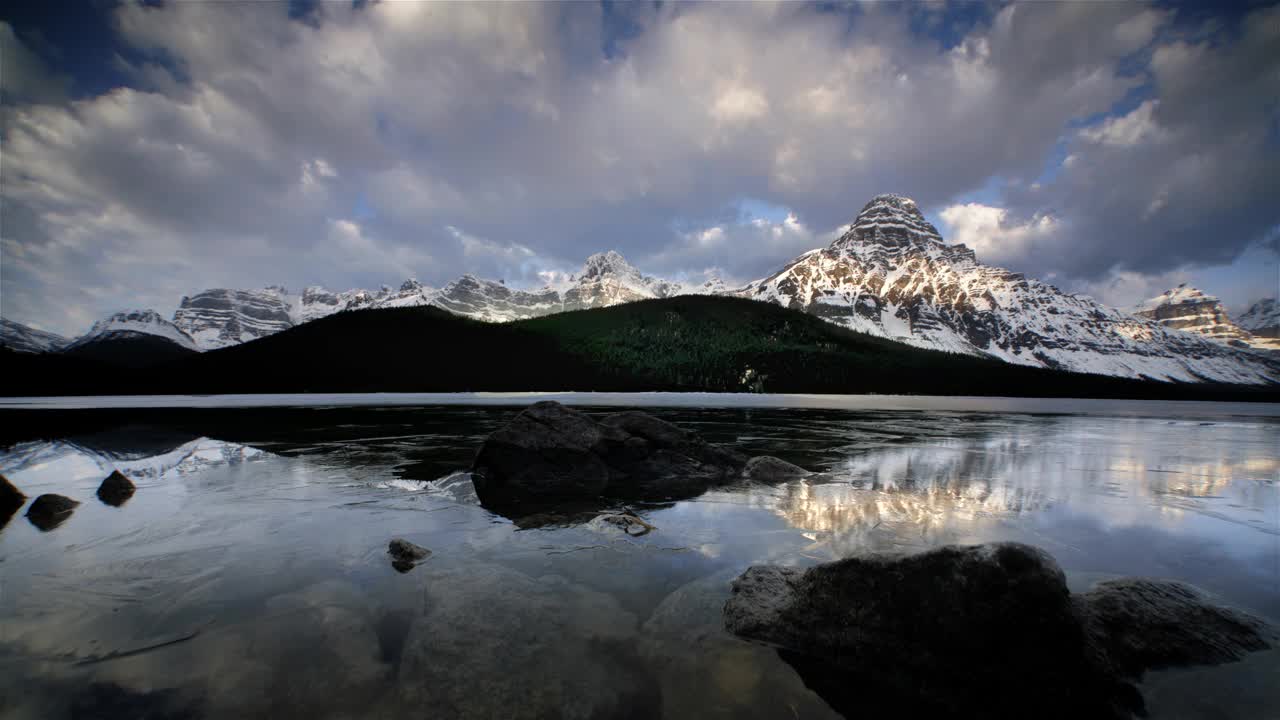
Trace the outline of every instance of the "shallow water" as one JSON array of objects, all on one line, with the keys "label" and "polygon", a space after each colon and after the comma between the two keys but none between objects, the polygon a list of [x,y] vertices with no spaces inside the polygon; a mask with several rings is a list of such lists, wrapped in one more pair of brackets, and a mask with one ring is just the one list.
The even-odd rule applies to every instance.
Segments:
[{"label": "shallow water", "polygon": [[[118,427],[103,422],[56,439],[19,442],[0,454],[0,470],[29,497],[56,491],[82,503],[65,523],[44,533],[17,512],[0,531],[0,710],[4,717],[602,717],[832,717],[832,712],[772,650],[731,638],[721,629],[720,612],[732,578],[753,562],[805,566],[867,550],[913,551],[949,543],[1016,540],[1044,547],[1062,563],[1074,590],[1120,574],[1187,580],[1234,604],[1280,622],[1280,417],[1238,415],[1219,407],[1113,403],[1088,415],[886,409],[662,408],[655,414],[753,454],[774,454],[824,474],[777,486],[743,485],[714,490],[692,500],[629,506],[657,529],[638,538],[576,515],[513,521],[480,508],[463,470],[483,437],[517,410],[507,407],[300,409],[280,421],[252,409]],[[1154,718],[1263,718],[1280,716],[1280,654],[1268,651],[1237,664],[1150,674],[1142,687]],[[404,575],[391,568],[385,545],[400,536],[433,550],[432,557]],[[119,509],[97,501],[96,485],[114,468],[135,479],[137,493]]]}]

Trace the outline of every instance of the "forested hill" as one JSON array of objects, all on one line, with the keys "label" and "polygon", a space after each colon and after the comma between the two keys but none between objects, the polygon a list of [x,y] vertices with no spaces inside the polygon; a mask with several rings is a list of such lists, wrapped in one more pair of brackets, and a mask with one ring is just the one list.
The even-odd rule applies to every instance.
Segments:
[{"label": "forested hill", "polygon": [[180,393],[506,391],[713,391],[789,393],[880,393],[1276,400],[1275,390],[1226,386],[1155,383],[1016,366],[993,360],[920,349],[840,328],[809,315],[770,304],[727,297],[679,296],[501,324],[478,322],[429,307],[342,312],[245,344],[169,361],[137,370],[83,358],[3,352],[0,356],[3,373],[0,389],[6,395]]}]

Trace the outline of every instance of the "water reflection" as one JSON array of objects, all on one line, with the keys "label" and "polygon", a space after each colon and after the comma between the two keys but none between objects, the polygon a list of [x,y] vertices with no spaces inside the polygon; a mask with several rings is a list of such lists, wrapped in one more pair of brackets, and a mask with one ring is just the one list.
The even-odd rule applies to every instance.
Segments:
[{"label": "water reflection", "polygon": [[[831,711],[774,652],[724,635],[719,615],[731,578],[751,563],[808,564],[867,550],[911,550],[952,542],[1020,539],[1054,552],[1075,584],[1115,574],[1149,574],[1186,580],[1265,615],[1280,617],[1280,497],[1277,423],[1069,416],[758,410],[663,410],[660,416],[751,454],[774,454],[822,473],[803,482],[725,487],[687,501],[630,505],[655,530],[636,537],[570,508],[518,524],[480,508],[465,470],[482,437],[511,415],[511,409],[322,411],[183,418],[182,427],[92,427],[55,439],[19,442],[0,453],[0,469],[29,499],[54,492],[83,502],[71,517],[47,535],[21,521],[0,530],[0,713],[8,717],[63,717],[74,711],[101,717],[298,717],[403,716],[430,704],[439,717],[619,716],[629,709],[648,717],[831,717]],[[400,536],[433,552],[412,574],[400,575],[386,561],[387,541]],[[88,501],[113,469],[135,482],[136,493],[119,508]],[[1247,676],[1203,674],[1204,687],[1274,674],[1280,660]],[[1280,699],[1250,684],[1250,703]],[[1234,717],[1228,697],[1217,716]]]}]

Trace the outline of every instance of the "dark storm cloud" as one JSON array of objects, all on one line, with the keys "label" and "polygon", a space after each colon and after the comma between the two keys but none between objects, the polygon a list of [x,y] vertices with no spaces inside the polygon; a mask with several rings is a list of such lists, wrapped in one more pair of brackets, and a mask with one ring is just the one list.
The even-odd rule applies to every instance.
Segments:
[{"label": "dark storm cloud", "polygon": [[1240,25],[1193,41],[1171,39],[1153,50],[1147,69],[1151,96],[1131,111],[1078,131],[1069,139],[1063,166],[1053,180],[1037,186],[1026,185],[1009,192],[1010,207],[1023,217],[1051,212],[1063,221],[1058,231],[1022,248],[1028,257],[1009,256],[1008,261],[1037,263],[1066,275],[1096,278],[1116,268],[1153,274],[1191,265],[1228,264],[1250,245],[1262,242],[1280,221],[1280,205],[1275,202],[1280,184],[1280,52],[1280,7],[1248,14]]},{"label": "dark storm cloud", "polygon": [[[1004,7],[970,6],[961,17],[941,6],[868,5],[839,11],[793,4],[640,5],[423,3],[315,4],[293,18],[282,3],[176,3],[120,6],[112,21],[129,87],[75,100],[32,96],[5,110],[4,221],[1,231],[4,315],[74,333],[103,311],[140,304],[169,311],[180,295],[208,286],[323,283],[336,288],[397,283],[409,274],[439,285],[466,271],[530,283],[574,268],[591,252],[617,248],[647,272],[695,276],[714,266],[732,278],[749,279],[824,241],[878,191],[906,192],[937,211],[986,258],[1029,272],[1088,281],[1119,269],[1153,271],[1233,259],[1276,216],[1259,188],[1275,182],[1276,62],[1274,9],[1240,21],[1214,39],[1179,40],[1171,12],[1128,3],[1042,3]],[[792,217],[745,221],[738,206],[747,199],[789,209]],[[946,208],[994,179],[1008,188],[1008,197]],[[8,34],[4,56],[26,57],[19,37]],[[18,96],[19,81],[5,73],[3,90]]]}]

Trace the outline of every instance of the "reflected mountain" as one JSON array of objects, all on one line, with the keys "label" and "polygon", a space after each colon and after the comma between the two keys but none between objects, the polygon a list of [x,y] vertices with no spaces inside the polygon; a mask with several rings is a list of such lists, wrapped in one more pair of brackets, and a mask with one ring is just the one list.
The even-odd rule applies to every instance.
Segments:
[{"label": "reflected mountain", "polygon": [[84,446],[72,441],[21,443],[0,457],[0,472],[12,474],[39,469],[68,458],[90,459],[105,473],[117,470],[133,480],[155,480],[167,474],[185,475],[197,473],[218,466],[253,461],[271,455],[262,449],[206,438],[196,438],[173,447],[157,447],[158,452],[148,454],[135,446],[125,450],[101,444],[96,447]]},{"label": "reflected mountain", "polygon": [[[1258,454],[1223,451],[1213,462],[1187,462],[1154,437],[1115,435],[1103,439],[1090,434],[1089,418],[1064,417],[1007,425],[1001,433],[971,432],[966,436],[926,439],[923,443],[846,446],[826,457],[826,473],[772,488],[753,487],[744,492],[747,503],[771,510],[793,527],[815,533],[814,540],[830,545],[838,557],[871,546],[870,532],[903,527],[925,544],[947,540],[939,533],[963,529],[981,518],[999,518],[1044,511],[1058,504],[1071,507],[1104,504],[1109,495],[1117,498],[1115,506],[1121,513],[1136,500],[1152,503],[1171,512],[1202,511],[1203,501],[1228,500],[1233,506],[1259,512],[1274,511],[1274,490],[1268,486],[1280,472],[1280,460],[1261,447]],[[1099,440],[1109,452],[1099,453]]]}]

